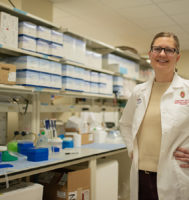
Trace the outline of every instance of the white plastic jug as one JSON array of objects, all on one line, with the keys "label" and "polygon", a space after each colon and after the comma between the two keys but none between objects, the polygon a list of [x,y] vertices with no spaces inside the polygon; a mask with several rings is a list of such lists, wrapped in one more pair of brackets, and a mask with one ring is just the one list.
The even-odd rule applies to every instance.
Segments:
[{"label": "white plastic jug", "polygon": [[96,127],[95,129],[94,127],[92,131],[91,131],[94,135],[94,142],[97,143],[105,143],[107,134],[107,132],[100,127]]}]

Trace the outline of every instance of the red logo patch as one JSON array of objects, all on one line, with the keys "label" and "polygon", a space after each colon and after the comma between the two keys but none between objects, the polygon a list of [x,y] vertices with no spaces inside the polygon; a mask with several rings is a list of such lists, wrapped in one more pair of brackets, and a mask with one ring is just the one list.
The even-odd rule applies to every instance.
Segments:
[{"label": "red logo patch", "polygon": [[183,99],[185,97],[185,93],[186,92],[182,91],[181,90],[180,95]]}]

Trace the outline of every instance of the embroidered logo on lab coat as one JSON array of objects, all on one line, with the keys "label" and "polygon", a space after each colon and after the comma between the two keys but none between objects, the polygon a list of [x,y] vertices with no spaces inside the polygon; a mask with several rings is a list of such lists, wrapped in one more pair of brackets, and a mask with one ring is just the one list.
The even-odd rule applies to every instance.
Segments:
[{"label": "embroidered logo on lab coat", "polygon": [[189,105],[189,99],[184,98],[186,97],[186,95],[184,91],[181,91],[180,94],[180,98],[177,98],[174,102],[175,104],[184,105]]},{"label": "embroidered logo on lab coat", "polygon": [[184,98],[185,97],[185,93],[186,92],[182,91],[180,93],[181,98]]}]

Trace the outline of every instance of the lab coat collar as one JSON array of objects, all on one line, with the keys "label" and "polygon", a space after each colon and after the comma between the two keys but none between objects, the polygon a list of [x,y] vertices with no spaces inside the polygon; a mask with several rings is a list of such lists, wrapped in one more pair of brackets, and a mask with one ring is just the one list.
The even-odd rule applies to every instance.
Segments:
[{"label": "lab coat collar", "polygon": [[183,88],[183,82],[181,76],[180,78],[176,72],[175,73],[173,79],[169,87],[165,93],[166,94],[174,92],[175,89]]},{"label": "lab coat collar", "polygon": [[[155,79],[155,78],[154,74],[148,81],[142,84],[141,85],[139,93],[139,96],[143,98],[144,100],[145,106],[149,105],[148,104],[148,103],[150,96],[152,88],[153,83]],[[173,79],[169,87],[165,93],[166,94],[171,93],[175,90],[174,89],[178,88],[182,88],[183,86],[183,81],[181,81],[182,78],[178,76],[178,75],[175,71]]]},{"label": "lab coat collar", "polygon": [[[169,91],[176,88],[180,88],[184,86],[183,85],[182,81],[179,80],[181,80],[181,76],[180,78],[176,72],[175,71],[173,79],[170,85],[170,86],[167,91]],[[150,87],[150,92],[152,87],[152,86],[155,79],[155,78],[154,74],[153,77],[152,77],[146,82],[145,82],[141,88],[141,92],[147,89],[147,91]]]},{"label": "lab coat collar", "polygon": [[181,76],[180,78],[176,72],[175,72],[172,82],[170,86],[173,88],[179,88],[183,87],[183,82],[179,80],[181,80]]}]

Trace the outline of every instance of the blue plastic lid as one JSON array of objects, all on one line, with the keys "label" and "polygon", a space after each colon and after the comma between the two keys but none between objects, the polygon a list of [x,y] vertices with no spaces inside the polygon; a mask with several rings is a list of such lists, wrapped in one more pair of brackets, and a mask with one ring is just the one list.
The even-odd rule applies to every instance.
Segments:
[{"label": "blue plastic lid", "polygon": [[0,168],[6,168],[13,167],[13,165],[11,164],[0,164]]},{"label": "blue plastic lid", "polygon": [[58,136],[59,138],[63,139],[65,137],[64,134],[62,134]]},{"label": "blue plastic lid", "polygon": [[45,148],[41,147],[38,147],[40,148],[32,148],[28,149],[28,153],[39,153],[48,152],[48,148],[43,147]]},{"label": "blue plastic lid", "polygon": [[18,147],[24,147],[22,148],[33,147],[34,146],[33,142],[27,141],[21,141],[19,142],[18,143]]}]

